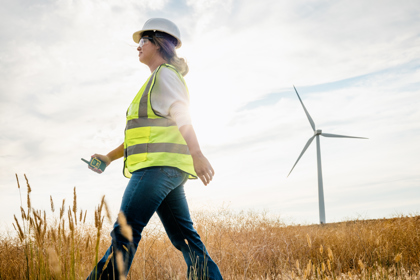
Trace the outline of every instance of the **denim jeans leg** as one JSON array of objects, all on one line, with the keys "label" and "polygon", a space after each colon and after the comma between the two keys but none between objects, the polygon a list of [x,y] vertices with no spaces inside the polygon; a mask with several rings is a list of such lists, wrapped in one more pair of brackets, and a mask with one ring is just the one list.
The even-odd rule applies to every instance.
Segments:
[{"label": "denim jeans leg", "polygon": [[184,191],[183,184],[169,193],[158,208],[157,212],[163,224],[167,234],[172,243],[177,249],[181,251],[188,267],[188,276],[192,276],[192,279],[196,279],[193,276],[196,275],[200,279],[207,279],[216,280],[223,279],[217,265],[211,258],[193,225]]},{"label": "denim jeans leg", "polygon": [[[87,279],[119,279],[119,270],[122,269],[127,274],[141,238],[142,231],[167,195],[183,183],[186,177],[185,173],[178,171],[178,176],[166,176],[161,167],[153,167],[139,170],[133,173],[122,198],[121,209],[127,220],[127,224],[131,226],[133,235],[132,237],[133,241],[131,242],[124,237],[121,233],[121,226],[116,222],[111,233],[112,239],[112,243],[102,259],[100,260]],[[125,264],[125,268],[118,267],[115,262],[115,256],[116,252],[121,252]],[[173,168],[168,170],[173,173]]]}]

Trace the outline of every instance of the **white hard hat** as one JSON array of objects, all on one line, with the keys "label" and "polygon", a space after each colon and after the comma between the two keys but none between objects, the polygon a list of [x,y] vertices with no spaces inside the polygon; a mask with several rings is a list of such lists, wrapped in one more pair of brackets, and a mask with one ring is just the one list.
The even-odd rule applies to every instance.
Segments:
[{"label": "white hard hat", "polygon": [[143,32],[148,31],[158,31],[166,33],[172,36],[177,39],[177,43],[175,47],[178,48],[182,45],[180,32],[178,28],[174,23],[169,20],[162,18],[152,18],[148,20],[147,20],[142,29],[138,31],[133,34],[133,38],[134,42],[139,43],[140,40]]}]

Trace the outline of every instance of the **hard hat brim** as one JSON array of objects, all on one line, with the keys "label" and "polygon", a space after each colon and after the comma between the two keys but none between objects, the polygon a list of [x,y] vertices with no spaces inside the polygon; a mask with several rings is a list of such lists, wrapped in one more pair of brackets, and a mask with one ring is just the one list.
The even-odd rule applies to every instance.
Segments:
[{"label": "hard hat brim", "polygon": [[175,48],[180,48],[182,44],[181,40],[176,36],[165,31],[157,29],[143,29],[138,31],[133,34],[133,38],[134,42],[138,44],[140,40],[143,33],[147,31],[151,31],[155,32],[157,31],[168,34],[175,38],[177,41],[177,46],[176,44]]}]

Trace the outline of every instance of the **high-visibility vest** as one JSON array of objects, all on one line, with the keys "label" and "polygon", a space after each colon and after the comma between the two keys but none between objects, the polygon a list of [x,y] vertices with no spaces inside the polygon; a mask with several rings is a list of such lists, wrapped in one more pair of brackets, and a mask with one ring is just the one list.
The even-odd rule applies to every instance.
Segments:
[{"label": "high-visibility vest", "polygon": [[124,145],[124,176],[131,179],[131,173],[139,169],[156,166],[168,166],[175,167],[189,174],[189,179],[195,179],[197,176],[194,169],[193,162],[190,152],[186,143],[175,122],[170,119],[156,115],[151,105],[151,94],[156,80],[157,74],[163,66],[175,72],[184,84],[186,86],[184,79],[179,73],[176,68],[169,64],[162,64],[156,69],[141,88],[128,108],[126,115],[126,123]]}]

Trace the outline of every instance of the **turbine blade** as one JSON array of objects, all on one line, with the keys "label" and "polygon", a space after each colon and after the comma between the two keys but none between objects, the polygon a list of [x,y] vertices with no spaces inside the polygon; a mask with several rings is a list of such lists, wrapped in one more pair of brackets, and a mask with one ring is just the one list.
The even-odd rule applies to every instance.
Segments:
[{"label": "turbine blade", "polygon": [[315,126],[314,122],[311,117],[309,113],[303,103],[295,87],[296,86],[293,86],[298,97],[302,105],[308,119],[312,128],[313,128],[313,131],[315,131]]},{"label": "turbine blade", "polygon": [[352,138],[365,139],[369,139],[364,137],[360,137],[350,136],[340,135],[325,133],[321,133],[321,136],[327,137],[338,138]]},{"label": "turbine blade", "polygon": [[301,153],[294,165],[289,173],[287,177],[290,175],[296,165],[307,149],[310,145],[316,135],[313,136],[308,140]]}]

